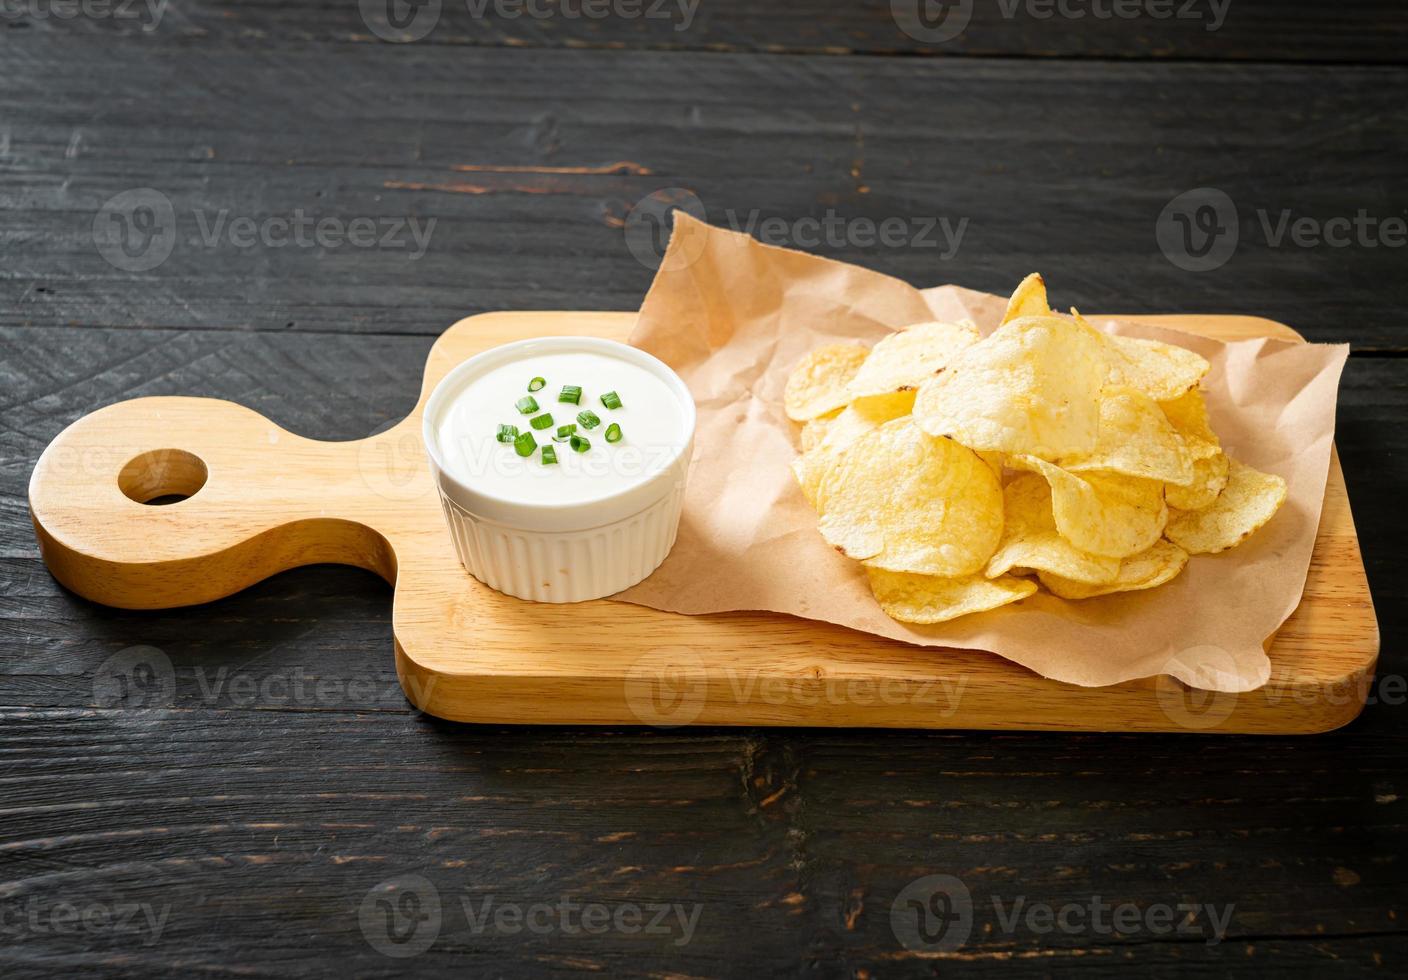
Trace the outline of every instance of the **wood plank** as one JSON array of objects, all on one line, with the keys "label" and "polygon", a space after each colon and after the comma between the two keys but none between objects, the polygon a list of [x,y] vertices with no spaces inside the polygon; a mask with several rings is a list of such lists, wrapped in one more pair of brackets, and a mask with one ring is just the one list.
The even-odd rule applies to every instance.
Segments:
[{"label": "wood plank", "polygon": [[[379,957],[358,929],[358,906],[374,884],[400,874],[418,873],[434,884],[447,910],[437,943],[409,963],[421,974],[477,967],[513,978],[579,965],[612,973],[717,975],[744,961],[785,973],[806,962],[826,972],[838,963],[887,975],[905,965],[1002,963],[1017,976],[1040,976],[1075,961],[1102,976],[1124,976],[1143,965],[1218,970],[1339,964],[1347,972],[1404,954],[1399,848],[1408,804],[1387,792],[1401,781],[1402,738],[1282,743],[1153,738],[811,733],[577,733],[453,726],[402,715],[170,709],[42,712],[0,709],[0,746],[6,751],[3,893],[50,903],[146,902],[170,912],[161,939],[44,933],[0,948],[8,976],[20,967],[188,972],[230,964],[292,976],[319,975],[331,958],[359,976],[404,966]],[[475,933],[459,901],[503,903],[700,903],[693,941],[676,946],[672,936]],[[1081,905],[1096,896],[1141,907],[1194,901],[1232,910],[1227,942],[1207,946],[1201,937],[1005,929],[992,901]],[[937,961],[903,949],[890,926],[890,903],[910,881],[939,872],[958,876],[975,898],[975,927],[964,950]]]},{"label": "wood plank", "polygon": [[[540,2],[530,0],[445,0],[437,17],[428,11],[395,37],[413,37],[428,45],[685,50],[689,51],[944,56],[990,56],[1403,63],[1408,20],[1400,3],[1376,0],[1333,8],[1310,0],[1242,0],[1226,5],[1205,0],[1120,5],[1067,0],[1064,5],[1023,0],[979,0],[956,6],[955,20],[931,24],[891,11],[914,9],[885,1],[807,0],[783,4],[760,4],[739,0],[640,0]],[[131,4],[131,17],[13,17],[9,27],[45,35],[122,35],[152,41],[244,40],[280,45],[309,41],[382,44],[386,18],[363,19],[356,0],[168,0],[164,15],[154,19],[145,4]]]},{"label": "wood plank", "polygon": [[[78,421],[47,447],[30,483],[29,505],[46,563],[59,581],[85,597],[127,609],[164,609],[214,601],[286,569],[321,562],[351,564],[379,574],[396,585],[394,622],[397,670],[410,702],[441,718],[495,723],[804,725],[1069,730],[1319,733],[1355,718],[1368,693],[1380,642],[1338,461],[1331,459],[1325,506],[1303,599],[1270,646],[1272,677],[1264,689],[1190,706],[1180,685],[1165,678],[1092,689],[1060,684],[982,652],[920,648],[809,620],[759,613],[685,617],[609,600],[562,605],[526,603],[495,592],[467,576],[450,543],[420,441],[420,413],[431,389],[451,368],[475,353],[514,339],[575,333],[623,340],[635,320],[630,314],[579,312],[496,314],[462,320],[439,338],[429,356],[420,404],[402,424],[372,439],[341,444],[302,439],[231,403],[187,398],[139,399],[114,405]],[[122,479],[146,459],[155,459],[150,488],[137,497]],[[1179,319],[1178,327],[1217,336],[1228,320]],[[143,507],[149,497],[172,493],[191,497],[176,507]],[[663,685],[680,701],[657,711]],[[1262,326],[1230,323],[1233,337]]]},{"label": "wood plank", "polygon": [[[190,393],[238,399],[311,438],[356,438],[409,407],[427,348],[423,339],[7,328],[1,331],[0,489],[8,507],[0,522],[0,754],[4,755],[0,898],[170,904],[164,939],[148,947],[128,936],[43,934],[0,945],[5,975],[179,976],[229,963],[288,976],[321,976],[330,961],[361,975],[395,970],[361,936],[356,911],[370,886],[399,872],[423,873],[448,901],[492,891],[503,901],[705,902],[695,939],[684,947],[613,933],[598,937],[471,934],[462,917],[409,966],[424,975],[463,974],[468,963],[510,978],[591,965],[616,974],[794,972],[799,964],[883,975],[999,964],[1015,976],[1042,976],[1070,962],[1100,977],[1183,969],[1362,974],[1407,955],[1401,915],[1400,839],[1404,832],[1402,695],[1377,698],[1349,729],[1318,739],[898,732],[503,728],[447,724],[415,715],[391,695],[389,588],[368,573],[322,566],[289,572],[212,606],[147,615],[96,606],[60,589],[37,562],[30,531],[7,504],[22,498],[34,452],[76,416],[129,395]],[[1385,634],[1381,673],[1403,678],[1405,530],[1395,488],[1404,485],[1406,384],[1397,359],[1352,357],[1344,379],[1338,438]],[[1003,933],[990,900],[1017,892],[1030,903],[1087,901],[1095,894],[1143,905],[1189,901],[1236,906],[1229,940],[1215,947],[1177,937]],[[908,882],[938,872],[967,881],[981,912],[968,946],[939,961],[910,954],[888,928],[888,905]],[[156,645],[174,664],[171,708],[95,708],[92,682],[105,659],[133,644]],[[372,694],[352,697],[345,686],[290,703],[298,673],[364,683]],[[338,378],[352,378],[371,407],[361,409]]]},{"label": "wood plank", "polygon": [[[273,50],[228,42],[143,48],[81,38],[32,37],[22,45],[7,38],[0,66],[0,240],[8,256],[0,275],[0,324],[437,333],[462,315],[501,308],[636,308],[652,276],[627,248],[621,224],[635,201],[664,187],[690,188],[714,222],[758,228],[757,220],[781,219],[791,242],[794,219],[837,217],[853,233],[817,250],[928,286],[947,281],[1001,293],[1034,268],[1046,274],[1060,303],[1152,313],[1170,309],[1272,316],[1316,339],[1403,351],[1397,317],[1408,301],[1400,247],[1270,247],[1259,210],[1274,233],[1285,209],[1292,218],[1402,217],[1395,180],[1408,147],[1404,69],[716,55],[577,51],[520,52],[427,45],[309,45]],[[403,248],[235,245],[224,224],[209,248],[202,234],[220,221],[289,219],[301,211],[316,218],[437,221],[422,259]],[[1239,212],[1241,243],[1228,264],[1202,275],[1182,271],[1161,254],[1153,236],[1160,213],[1174,196],[1202,184],[1224,189]],[[171,202],[179,242],[163,265],[140,274],[113,267],[97,252],[92,231],[97,212],[114,194],[154,184]],[[965,230],[957,248],[861,246],[855,228],[886,219],[944,219]],[[182,89],[154,119],[149,93]],[[340,79],[309,91],[307,77]]]}]

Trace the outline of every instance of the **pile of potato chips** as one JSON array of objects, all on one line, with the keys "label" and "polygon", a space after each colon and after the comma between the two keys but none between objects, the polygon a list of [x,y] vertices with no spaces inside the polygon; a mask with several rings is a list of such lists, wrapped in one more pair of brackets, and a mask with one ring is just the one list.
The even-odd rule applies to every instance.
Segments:
[{"label": "pile of potato chips", "polygon": [[855,344],[827,345],[805,356],[787,381],[784,404],[789,417],[804,424],[794,471],[828,544],[866,566],[873,594],[889,617],[909,623],[937,623],[1020,600],[1042,587],[1070,600],[1156,587],[1179,575],[1191,555],[1232,549],[1271,518],[1287,497],[1285,481],[1228,458],[1211,428],[1200,382],[1210,365],[1200,355],[1174,345],[1102,334],[1079,316],[1052,313],[1041,276],[1031,275],[1013,293],[1000,327],[985,339],[971,323],[921,323],[896,332],[869,349]]}]

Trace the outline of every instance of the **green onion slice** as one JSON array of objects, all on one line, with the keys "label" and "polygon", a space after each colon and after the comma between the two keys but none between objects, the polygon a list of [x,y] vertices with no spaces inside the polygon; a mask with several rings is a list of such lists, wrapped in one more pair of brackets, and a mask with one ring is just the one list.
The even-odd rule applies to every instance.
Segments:
[{"label": "green onion slice", "polygon": [[579,404],[582,392],[581,386],[564,385],[561,390],[559,397],[560,402],[575,404]]},{"label": "green onion slice", "polygon": [[554,424],[554,419],[550,413],[546,413],[535,417],[530,420],[530,424],[533,429],[538,430],[546,429]]},{"label": "green onion slice", "polygon": [[539,377],[535,377],[528,383],[527,390],[530,392],[537,392],[546,386],[546,380],[540,376]]},{"label": "green onion slice", "polygon": [[613,422],[609,424],[605,432],[605,438],[608,443],[616,443],[622,440],[622,432],[619,424]]},{"label": "green onion slice", "polygon": [[618,394],[614,391],[609,391],[601,396],[601,403],[608,409],[614,410],[620,408],[622,403]]},{"label": "green onion slice", "polygon": [[555,448],[550,445],[544,445],[541,450],[541,463],[545,465],[557,464],[557,458]]},{"label": "green onion slice", "polygon": [[515,438],[514,443],[515,450],[518,455],[522,457],[527,457],[531,455],[538,446],[532,432],[524,431]]},{"label": "green onion slice", "polygon": [[527,415],[531,415],[539,410],[539,406],[536,400],[530,395],[519,399],[516,403],[517,410],[522,414]]},{"label": "green onion slice", "polygon": [[552,438],[556,442],[562,443],[567,441],[577,428],[576,423],[570,423],[559,426]]},{"label": "green onion slice", "polygon": [[590,410],[585,410],[578,413],[577,418],[578,422],[586,429],[591,429],[600,424],[601,420],[595,413]]},{"label": "green onion slice", "polygon": [[570,437],[570,444],[572,449],[576,452],[583,453],[589,450],[591,445],[587,437],[573,433]]},{"label": "green onion slice", "polygon": [[501,443],[512,443],[518,435],[519,431],[517,425],[501,424],[498,427],[496,437],[497,441]]}]

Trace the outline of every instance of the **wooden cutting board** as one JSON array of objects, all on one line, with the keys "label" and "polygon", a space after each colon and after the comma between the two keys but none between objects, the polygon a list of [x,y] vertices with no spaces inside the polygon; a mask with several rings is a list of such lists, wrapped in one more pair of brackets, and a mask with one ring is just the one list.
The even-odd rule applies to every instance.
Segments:
[{"label": "wooden cutting board", "polygon": [[[1168,677],[1092,689],[1057,683],[989,653],[916,647],[823,623],[766,613],[683,616],[607,600],[571,605],[539,605],[501,596],[470,577],[456,559],[423,453],[420,412],[431,389],[458,362],[493,345],[530,336],[576,334],[625,339],[635,315],[595,312],[505,312],[462,319],[439,338],[429,355],[420,402],[411,415],[386,432],[355,442],[319,442],[291,434],[249,409],[219,399],[147,397],[108,406],[72,424],[46,449],[30,480],[30,506],[43,557],[60,583],[91,600],[122,608],[155,609],[211,602],[291,567],[340,562],[372,570],[393,583],[397,673],[411,703],[444,719],[491,723],[791,725],[1116,731],[1320,732],[1342,725],[1361,711],[1378,653],[1377,626],[1338,457],[1332,457],[1322,520],[1302,604],[1268,645],[1274,672],[1265,689],[1239,695],[1192,691]],[[1226,316],[1137,317],[1224,339],[1297,335],[1271,320]],[[162,507],[144,502],[174,495],[188,498]]]}]

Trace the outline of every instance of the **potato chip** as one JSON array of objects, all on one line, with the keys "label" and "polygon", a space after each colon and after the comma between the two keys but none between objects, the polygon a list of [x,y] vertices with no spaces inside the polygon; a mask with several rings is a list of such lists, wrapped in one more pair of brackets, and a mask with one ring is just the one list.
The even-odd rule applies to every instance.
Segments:
[{"label": "potato chip", "polygon": [[1021,317],[1001,326],[993,334],[962,352],[941,375],[922,384],[914,409],[915,421],[929,434],[949,437],[973,450],[1031,454],[1053,458],[1089,453],[1095,449],[1099,425],[1099,394],[1109,374],[1111,353],[1106,338],[1091,328],[1060,316]]},{"label": "potato chip", "polygon": [[1186,485],[1168,484],[1165,488],[1165,498],[1170,507],[1182,510],[1201,510],[1214,502],[1227,483],[1229,470],[1229,459],[1220,449],[1212,456],[1195,460],[1193,467],[1193,479]]},{"label": "potato chip", "polygon": [[1037,590],[1036,582],[1008,575],[994,580],[976,576],[953,578],[890,571],[870,568],[868,572],[872,591],[883,612],[897,621],[918,624],[940,623],[973,613],[989,610],[1028,597]]},{"label": "potato chip", "polygon": [[890,421],[851,444],[823,474],[816,495],[821,535],[842,553],[877,568],[958,577],[979,572],[996,547],[1002,530],[1002,493],[995,474],[975,453],[949,440],[931,438],[920,431],[908,417]]},{"label": "potato chip", "polygon": [[1002,319],[1001,324],[1026,316],[1045,316],[1051,313],[1044,281],[1040,274],[1033,273],[1025,277],[1011,295]]},{"label": "potato chip", "polygon": [[1271,519],[1286,499],[1287,489],[1284,479],[1277,475],[1262,473],[1229,457],[1229,471],[1226,486],[1211,505],[1199,511],[1177,511],[1170,515],[1164,536],[1191,554],[1213,554],[1235,547]]},{"label": "potato chip", "polygon": [[1107,388],[1101,396],[1099,411],[1099,429],[1095,446],[1091,453],[1058,460],[1059,465],[1070,472],[1103,471],[1181,484],[1192,482],[1194,475],[1193,461],[1185,444],[1156,402],[1135,388],[1120,386]]},{"label": "potato chip", "polygon": [[1220,441],[1210,425],[1208,411],[1202,390],[1194,387],[1178,398],[1160,402],[1160,408],[1174,428],[1184,440],[1189,452],[1195,460],[1216,456],[1221,452]]},{"label": "potato chip", "polygon": [[876,344],[847,387],[853,397],[873,396],[917,389],[922,382],[942,371],[963,350],[981,340],[981,335],[971,322],[955,323],[930,322],[913,325],[889,335]]},{"label": "potato chip", "polygon": [[796,421],[805,421],[828,413],[844,406],[852,399],[845,387],[868,355],[868,348],[855,344],[832,344],[814,350],[801,359],[787,380],[784,393],[784,405],[788,417]]},{"label": "potato chip", "polygon": [[1118,592],[1150,589],[1170,581],[1183,570],[1189,558],[1188,552],[1168,541],[1160,540],[1145,551],[1119,561],[1119,573],[1114,580],[1103,584],[1089,584],[1046,571],[1039,571],[1038,576],[1042,584],[1056,596],[1070,600],[1079,600]]},{"label": "potato chip", "polygon": [[1136,554],[1150,547],[1158,540],[1168,518],[1162,485],[1157,481],[1115,474],[1089,472],[1076,475],[1034,456],[1011,456],[1009,465],[1041,474],[1051,487],[1054,520],[1059,533],[1080,550],[1107,557],[1121,558]]},{"label": "potato chip", "polygon": [[[825,433],[817,444],[793,461],[792,468],[804,495],[810,503],[816,506],[816,491],[826,470],[840,452],[855,441],[890,420],[909,414],[915,398],[915,392],[900,392],[895,394],[858,399],[825,423]],[[806,428],[820,420],[810,420],[803,429],[803,444],[806,449]]]},{"label": "potato chip", "polygon": [[1087,583],[1102,583],[1114,580],[1120,572],[1120,559],[1092,555],[1078,549],[1058,533],[1052,513],[1052,496],[1048,485],[1041,475],[1024,473],[1014,478],[1004,489],[1004,531],[997,550],[983,572],[989,578],[998,577],[1015,568],[1052,572],[1065,578]]},{"label": "potato chip", "polygon": [[872,431],[886,422],[909,414],[915,399],[915,392],[900,392],[889,395],[857,399],[840,412],[828,426],[826,434],[818,446],[837,453],[848,446],[861,436]]},{"label": "potato chip", "polygon": [[1199,355],[1185,348],[1152,340],[1120,336],[1110,336],[1113,346],[1120,356],[1115,359],[1111,378],[1112,382],[1127,384],[1140,390],[1156,401],[1166,401],[1178,398],[1197,385],[1210,368],[1209,363]]},{"label": "potato chip", "polygon": [[809,420],[804,424],[799,437],[801,450],[805,453],[815,448],[824,438],[834,416],[822,416]]}]

